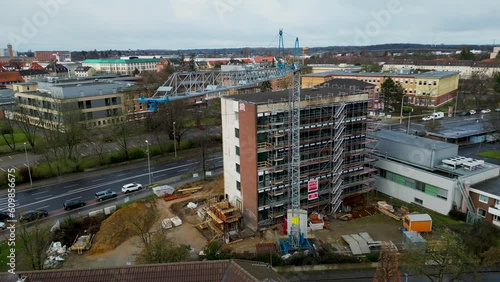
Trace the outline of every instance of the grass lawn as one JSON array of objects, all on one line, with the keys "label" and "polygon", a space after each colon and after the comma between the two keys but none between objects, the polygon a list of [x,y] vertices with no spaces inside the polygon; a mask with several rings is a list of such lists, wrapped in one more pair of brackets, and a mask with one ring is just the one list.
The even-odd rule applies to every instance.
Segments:
[{"label": "grass lawn", "polygon": [[500,150],[491,150],[493,151],[488,151],[477,153],[477,155],[484,157],[496,159],[500,159]]}]

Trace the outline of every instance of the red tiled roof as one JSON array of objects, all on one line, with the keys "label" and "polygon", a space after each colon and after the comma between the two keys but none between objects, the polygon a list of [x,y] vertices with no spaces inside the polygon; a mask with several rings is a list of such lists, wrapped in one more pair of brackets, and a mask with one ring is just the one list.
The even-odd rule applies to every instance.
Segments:
[{"label": "red tiled roof", "polygon": [[[26,281],[31,282],[39,281],[44,282],[117,282],[126,281],[135,282],[140,281],[157,282],[170,281],[174,282],[195,281],[211,282],[222,281],[287,281],[287,280],[263,263],[234,260],[223,260],[219,261],[203,261],[165,264],[145,265],[130,266],[113,268],[93,269],[74,269],[68,270],[64,269],[41,271],[18,271],[19,275],[27,277]],[[8,274],[0,274],[0,281],[9,281],[4,279],[14,275]]]},{"label": "red tiled roof", "polygon": [[36,62],[32,62],[30,69],[31,70],[45,70],[41,65]]},{"label": "red tiled roof", "polygon": [[274,57],[272,56],[258,56],[260,57],[255,57],[253,58],[256,63],[267,62],[273,63],[272,62],[274,61]]},{"label": "red tiled roof", "polygon": [[0,72],[0,83],[7,83],[20,82],[24,82],[24,80],[20,74],[19,72],[12,72],[5,71],[7,72]]}]

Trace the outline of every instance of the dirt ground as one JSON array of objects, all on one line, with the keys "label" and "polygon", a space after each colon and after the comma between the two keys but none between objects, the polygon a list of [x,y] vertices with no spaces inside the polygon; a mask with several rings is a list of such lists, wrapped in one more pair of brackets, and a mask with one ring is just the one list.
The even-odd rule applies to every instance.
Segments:
[{"label": "dirt ground", "polygon": [[[201,219],[196,215],[196,209],[192,210],[186,207],[187,203],[191,202],[201,202],[218,192],[212,187],[208,186],[200,192],[195,193],[188,197],[166,202],[160,197],[156,202],[158,211],[160,214],[160,220],[153,226],[152,230],[161,228],[161,219],[179,216],[183,221],[182,225],[168,230],[169,236],[173,238],[176,243],[190,245],[197,255],[207,244],[207,239],[195,228],[198,223],[201,223]],[[97,255],[70,253],[61,267],[66,269],[73,268],[98,268],[115,267],[129,265],[134,265],[135,257],[141,250],[139,238],[135,236],[126,241],[113,250]],[[175,207],[174,211],[171,206]]]},{"label": "dirt ground", "polygon": [[[347,244],[341,239],[341,235],[367,232],[376,241],[391,241],[398,245],[402,242],[401,221],[397,221],[383,214],[375,214],[372,209],[362,209],[353,213],[356,217],[348,222],[329,217],[329,227],[325,229],[311,232],[310,237],[315,238],[333,247],[340,252],[349,250]],[[166,202],[161,198],[156,201],[158,210],[160,214],[160,220],[154,225],[152,229],[161,229],[161,219],[179,216],[183,221],[183,225],[167,230],[176,243],[190,245],[197,255],[206,245],[208,241],[195,227],[202,222],[196,212],[197,208],[192,210],[185,206],[190,202],[199,203],[198,207],[206,205],[209,198],[221,192],[217,188],[222,187],[222,181],[216,183],[211,183],[202,190],[188,197]],[[113,250],[99,255],[93,255],[70,253],[62,268],[92,268],[113,267],[134,264],[135,255],[141,250],[138,238],[134,237],[129,239]],[[277,232],[269,231],[262,233],[257,233],[253,236],[238,242],[230,244],[228,247],[236,253],[255,253],[257,244],[275,242]],[[192,184],[192,188],[200,184]]]}]

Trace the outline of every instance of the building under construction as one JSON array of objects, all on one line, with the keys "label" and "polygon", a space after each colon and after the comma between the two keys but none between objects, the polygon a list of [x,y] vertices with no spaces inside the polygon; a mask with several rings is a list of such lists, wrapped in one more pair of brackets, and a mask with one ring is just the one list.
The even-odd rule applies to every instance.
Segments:
[{"label": "building under construction", "polygon": [[[228,96],[222,98],[222,117],[225,188],[226,196],[232,204],[242,212],[245,225],[254,231],[285,221],[287,210],[290,206],[290,182],[288,177],[290,154],[289,134],[291,129],[289,95],[289,91],[282,91]],[[375,170],[371,165],[374,160],[369,158],[365,149],[366,144],[373,141],[366,137],[371,119],[367,116],[369,104],[369,89],[359,89],[356,81],[347,79],[341,84],[323,83],[315,89],[301,89],[300,130],[300,186],[301,208],[310,211],[331,213],[340,209],[344,198],[354,195],[364,194],[373,189],[372,185],[374,181],[372,174]]]}]

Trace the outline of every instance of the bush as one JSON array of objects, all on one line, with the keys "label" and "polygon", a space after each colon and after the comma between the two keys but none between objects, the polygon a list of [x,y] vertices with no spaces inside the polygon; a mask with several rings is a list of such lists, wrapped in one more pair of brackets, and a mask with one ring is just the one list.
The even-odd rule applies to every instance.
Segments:
[{"label": "bush", "polygon": [[129,158],[132,159],[141,159],[145,157],[146,156],[145,151],[144,151],[141,149],[134,149],[129,151]]},{"label": "bush", "polygon": [[178,147],[179,150],[186,150],[192,148],[192,142],[189,140],[181,140],[181,141]]},{"label": "bush", "polygon": [[466,213],[464,213],[456,209],[451,209],[448,214],[452,219],[456,220],[463,221],[465,222],[467,217]]},{"label": "bush", "polygon": [[126,159],[125,155],[122,153],[115,153],[110,156],[110,163],[113,164],[124,162]]}]

